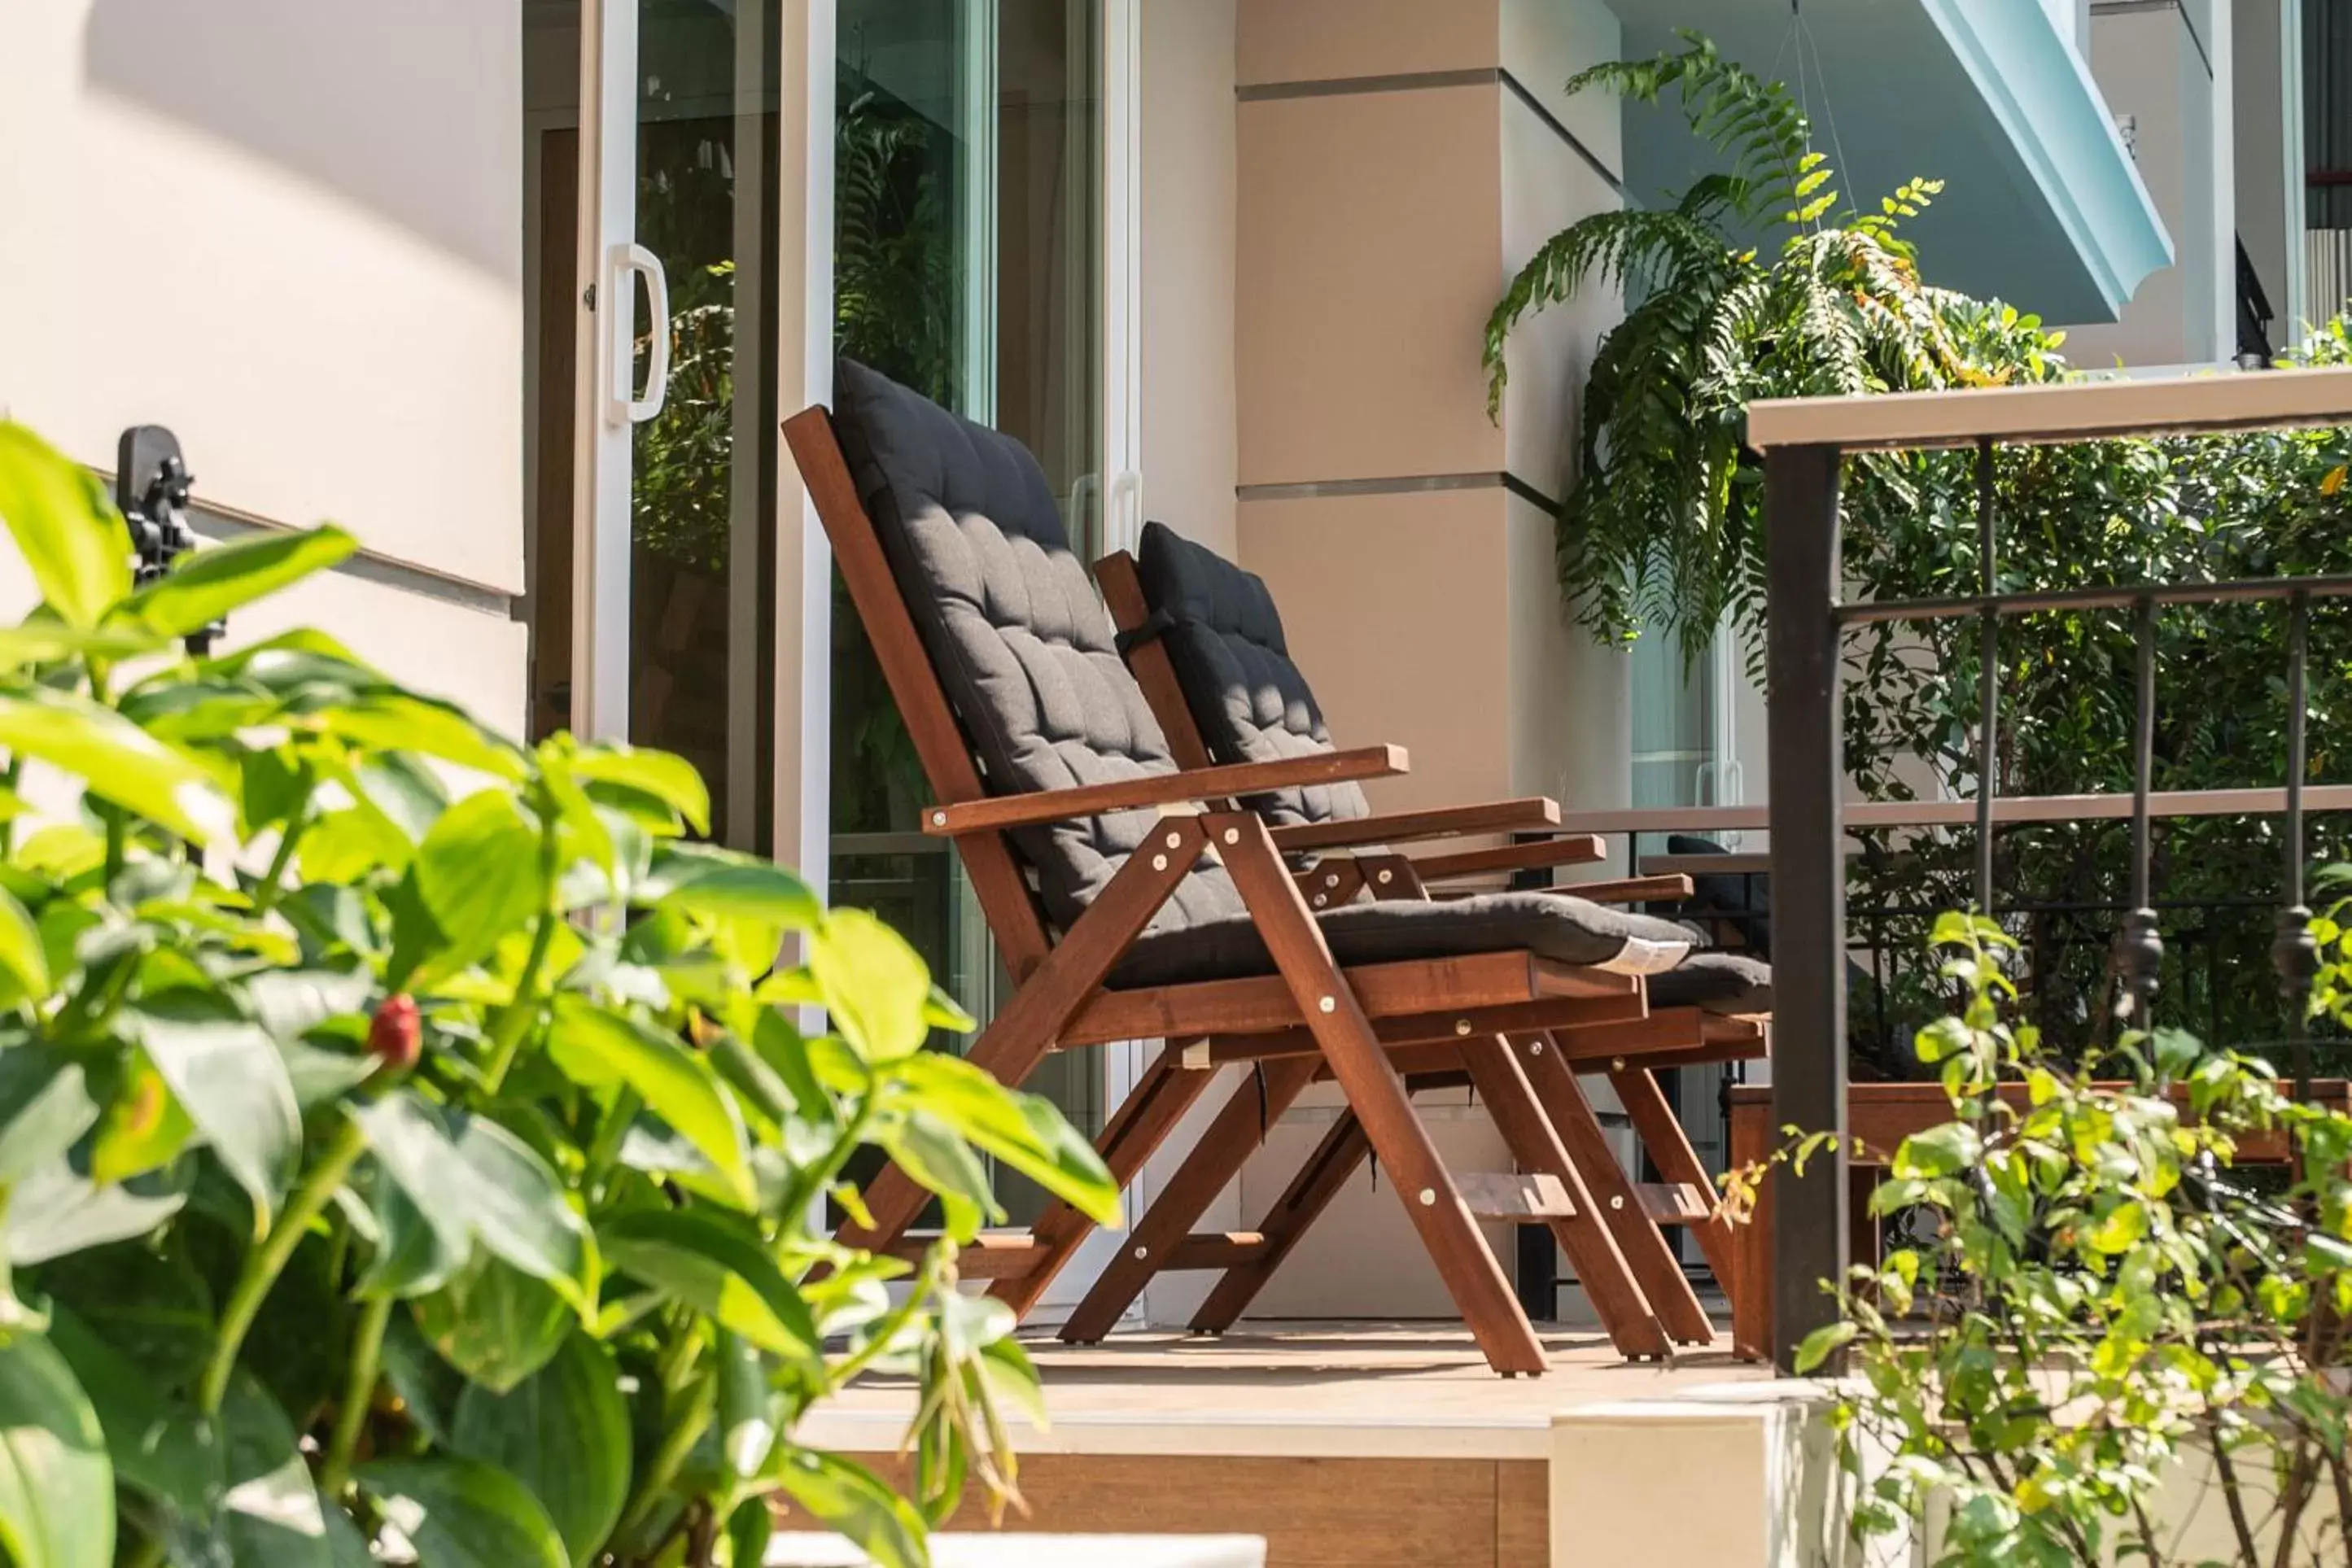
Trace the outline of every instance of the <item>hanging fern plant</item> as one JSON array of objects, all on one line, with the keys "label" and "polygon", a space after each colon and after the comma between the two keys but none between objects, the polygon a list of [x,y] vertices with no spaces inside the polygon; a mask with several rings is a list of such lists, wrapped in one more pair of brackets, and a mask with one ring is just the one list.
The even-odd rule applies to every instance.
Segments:
[{"label": "hanging fern plant", "polygon": [[[1629,301],[1625,319],[1601,340],[1583,395],[1578,474],[1558,517],[1558,565],[1562,591],[1580,623],[1603,641],[1627,641],[1645,631],[1677,636],[1687,656],[1696,656],[1728,616],[1752,632],[1762,614],[1761,463],[1743,444],[1745,407],[1755,398],[1849,394],[2047,379],[2063,368],[2037,319],[1925,284],[1898,225],[1927,205],[1942,183],[1915,178],[1867,211],[1840,210],[1833,170],[1812,146],[1809,119],[1780,82],[1765,82],[1692,32],[1678,51],[1593,67],[1569,81],[1570,93],[1599,88],[1652,105],[1673,89],[1689,129],[1727,161],[1666,206],[1605,211],[1580,220],[1549,240],[1513,278],[1485,331],[1490,415],[1498,415],[1507,376],[1505,346],[1518,322],[1587,287],[1617,287]],[[1902,482],[1893,461],[1855,483]]]}]

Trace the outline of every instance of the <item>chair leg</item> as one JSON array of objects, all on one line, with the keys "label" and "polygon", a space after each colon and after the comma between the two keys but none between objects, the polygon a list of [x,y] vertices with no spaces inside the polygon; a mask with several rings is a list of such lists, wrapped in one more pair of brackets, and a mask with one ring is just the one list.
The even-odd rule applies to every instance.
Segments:
[{"label": "chair leg", "polygon": [[1351,1111],[1343,1109],[1315,1150],[1255,1228],[1265,1239],[1265,1249],[1251,1261],[1228,1269],[1210,1291],[1188,1324],[1194,1333],[1222,1333],[1238,1321],[1306,1233],[1346,1186],[1370,1152],[1360,1123]]},{"label": "chair leg", "polygon": [[1612,1071],[1609,1080],[1626,1111],[1638,1138],[1664,1182],[1696,1186],[1709,1197],[1712,1210],[1708,1219],[1688,1226],[1727,1299],[1735,1292],[1736,1250],[1734,1228],[1715,1198],[1715,1184],[1696,1155],[1654,1072],[1637,1068]]},{"label": "chair leg", "polygon": [[1499,1037],[1465,1043],[1463,1056],[1478,1095],[1516,1160],[1527,1171],[1553,1176],[1560,1181],[1574,1206],[1576,1214],[1549,1221],[1554,1236],[1575,1269],[1600,1321],[1619,1353],[1632,1358],[1663,1359],[1672,1354],[1669,1334],[1644,1293],[1612,1233],[1602,1218],[1603,1207],[1508,1045]]},{"label": "chair leg", "polygon": [[1504,1374],[1539,1374],[1549,1366],[1541,1343],[1412,1107],[1405,1087],[1329,952],[1307,906],[1286,872],[1262,820],[1248,812],[1218,812],[1202,819],[1319,1048],[1378,1156],[1394,1176],[1400,1198],[1470,1330],[1493,1368]]},{"label": "chair leg", "polygon": [[1663,1231],[1643,1208],[1637,1188],[1622,1168],[1573,1071],[1562,1062],[1557,1045],[1546,1035],[1512,1036],[1510,1045],[1545,1111],[1585,1178],[1602,1218],[1662,1325],[1679,1343],[1703,1344],[1712,1342],[1713,1326]]},{"label": "chair leg", "polygon": [[1237,1175],[1262,1140],[1264,1125],[1281,1114],[1314,1080],[1320,1063],[1315,1057],[1278,1059],[1265,1064],[1262,1090],[1245,1085],[1229,1100],[1194,1149],[1188,1155],[1059,1332],[1067,1343],[1092,1343],[1104,1339],[1153,1277],[1162,1270],[1200,1218]]},{"label": "chair leg", "polygon": [[[1165,854],[1133,854],[979,1038],[967,1059],[1009,1088],[1018,1088],[1050,1051],[1054,1040],[1186,875],[1206,847],[1205,831],[1195,818],[1172,817],[1163,820]],[[931,1194],[894,1164],[878,1173],[862,1196],[873,1226],[845,1225],[837,1238],[846,1246],[874,1250],[897,1242],[928,1201]]]},{"label": "chair leg", "polygon": [[[1128,1096],[1097,1142],[1097,1148],[1117,1186],[1124,1191],[1215,1076],[1213,1070],[1184,1068],[1181,1045],[1164,1046],[1143,1079]],[[1066,1203],[1055,1202],[1032,1228],[1032,1239],[1042,1249],[1028,1273],[995,1281],[989,1292],[1011,1305],[1018,1316],[1026,1317],[1055,1277],[1096,1228],[1094,1221]]]}]

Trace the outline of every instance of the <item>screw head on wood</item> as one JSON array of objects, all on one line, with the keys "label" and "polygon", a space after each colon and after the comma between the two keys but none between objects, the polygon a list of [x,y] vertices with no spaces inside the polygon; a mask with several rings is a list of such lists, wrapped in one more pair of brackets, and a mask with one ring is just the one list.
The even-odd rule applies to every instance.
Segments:
[{"label": "screw head on wood", "polygon": [[1433,1207],[1436,1200],[1436,1196],[1433,1188],[1426,1187],[1420,1189],[1418,1196],[1418,1200],[1423,1207]]},{"label": "screw head on wood", "polygon": [[1317,894],[1312,901],[1314,907],[1320,908],[1325,907],[1328,903],[1328,895],[1321,894]]},{"label": "screw head on wood", "polygon": [[944,825],[947,820],[944,810],[932,812],[932,821],[934,825]]},{"label": "screw head on wood", "polygon": [[1223,831],[1223,841],[1229,845],[1237,844],[1239,840],[1239,832],[1237,828],[1228,828]]},{"label": "screw head on wood", "polygon": [[1389,884],[1392,880],[1393,874],[1391,871],[1384,869],[1377,873],[1377,882],[1383,885]]},{"label": "screw head on wood", "polygon": [[1328,995],[1319,998],[1318,1005],[1319,1009],[1322,1013],[1330,1014],[1336,1011],[1336,998]]},{"label": "screw head on wood", "polygon": [[1155,854],[1152,859],[1152,866],[1155,871],[1164,872],[1167,868],[1169,862],[1165,854]]},{"label": "screw head on wood", "polygon": [[1339,879],[1336,873],[1328,873],[1324,879],[1326,888],[1334,888],[1338,885]]},{"label": "screw head on wood", "polygon": [[1612,1210],[1622,1210],[1624,1206],[1624,1197],[1621,1195],[1612,1195],[1610,1201],[1610,1206]]},{"label": "screw head on wood", "polygon": [[1149,1249],[1147,1246],[1139,1245],[1133,1249],[1133,1257],[1139,1261],[1148,1259]]},{"label": "screw head on wood", "polygon": [[1181,847],[1181,832],[1171,831],[1166,837],[1166,846],[1171,850]]},{"label": "screw head on wood", "polygon": [[1542,1040],[1529,1041],[1529,1055],[1534,1056],[1539,1056],[1543,1053],[1544,1046]]},{"label": "screw head on wood", "polygon": [[1612,1071],[1622,1071],[1625,1067],[1625,1059],[1622,1057],[1612,1058]]},{"label": "screw head on wood", "polygon": [[1472,1031],[1472,1023],[1466,1019],[1458,1019],[1455,1025],[1455,1032],[1457,1036],[1467,1037]]}]

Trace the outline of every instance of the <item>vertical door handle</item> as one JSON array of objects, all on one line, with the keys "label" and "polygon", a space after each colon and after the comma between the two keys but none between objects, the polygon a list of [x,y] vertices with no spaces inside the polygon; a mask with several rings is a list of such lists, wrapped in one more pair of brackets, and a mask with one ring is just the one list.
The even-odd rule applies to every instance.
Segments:
[{"label": "vertical door handle", "polygon": [[[641,244],[630,243],[611,247],[604,294],[611,311],[607,339],[610,376],[606,409],[606,420],[616,425],[647,422],[657,415],[665,403],[670,364],[670,324],[666,274],[659,258]],[[634,319],[635,279],[643,277],[648,298],[650,343],[645,392],[638,397],[634,385],[635,358]]]},{"label": "vertical door handle", "polygon": [[1111,481],[1105,510],[1104,549],[1133,549],[1139,540],[1141,519],[1137,514],[1132,529],[1121,529],[1121,521],[1128,514],[1127,503],[1131,497],[1133,512],[1139,514],[1141,480],[1139,471],[1129,468],[1118,472]]}]

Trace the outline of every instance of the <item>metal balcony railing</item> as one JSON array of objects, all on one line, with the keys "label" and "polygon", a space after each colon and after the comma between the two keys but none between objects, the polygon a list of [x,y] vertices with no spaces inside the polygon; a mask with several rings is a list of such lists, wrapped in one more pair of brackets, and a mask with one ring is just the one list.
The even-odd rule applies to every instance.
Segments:
[{"label": "metal balcony railing", "polygon": [[[2162,950],[2149,884],[2150,821],[2160,816],[2278,813],[2283,819],[2284,892],[2273,948],[2298,1094],[2308,1089],[2312,1051],[2301,1021],[2316,958],[2305,904],[2305,813],[2352,806],[2352,789],[2306,789],[2305,682],[2311,601],[2352,596],[2352,576],[2280,578],[2193,583],[2137,582],[2088,590],[1999,591],[1993,458],[1999,445],[2352,423],[2352,370],[2328,370],[1755,403],[1748,412],[1748,444],[1765,455],[1769,800],[1766,824],[1770,828],[1775,1016],[1772,1077],[1774,1124],[1838,1134],[1833,1156],[1773,1170],[1773,1347],[1776,1364],[1790,1370],[1796,1346],[1839,1311],[1822,1281],[1843,1281],[1847,1268],[1848,830],[1905,822],[1975,826],[1975,904],[1987,914],[2001,910],[1992,856],[1996,823],[2127,818],[2131,824],[2130,897],[2116,936],[2118,979],[2136,1020],[2145,1021]],[[2000,715],[1998,632],[2002,618],[2037,612],[2129,609],[2137,619],[2134,788],[2128,795],[1995,798]],[[2283,601],[2287,614],[2288,772],[2284,788],[2160,793],[2152,790],[2156,620],[2167,604]],[[1975,738],[1983,793],[1973,801],[1886,805],[1846,801],[1843,747],[1843,640],[1850,628],[1877,621],[1925,622],[1973,616],[1984,639]],[[1893,602],[1847,602],[1843,594],[1839,494],[1843,462],[1851,452],[1960,449],[1978,454],[1978,594]]]}]

